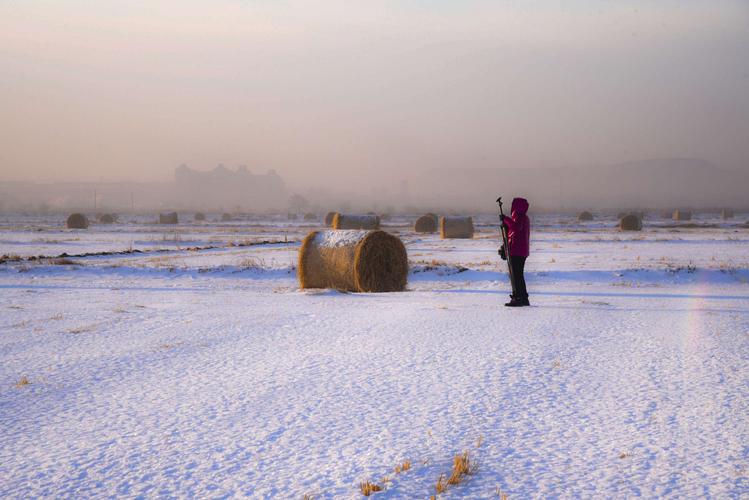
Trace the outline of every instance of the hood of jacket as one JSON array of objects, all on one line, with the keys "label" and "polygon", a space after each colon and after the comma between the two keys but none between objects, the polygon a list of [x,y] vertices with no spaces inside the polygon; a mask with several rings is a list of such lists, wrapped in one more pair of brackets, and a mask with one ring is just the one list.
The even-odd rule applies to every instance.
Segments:
[{"label": "hood of jacket", "polygon": [[528,212],[529,205],[528,201],[524,198],[514,198],[512,202],[511,208],[511,212],[513,216],[518,215],[524,215]]}]

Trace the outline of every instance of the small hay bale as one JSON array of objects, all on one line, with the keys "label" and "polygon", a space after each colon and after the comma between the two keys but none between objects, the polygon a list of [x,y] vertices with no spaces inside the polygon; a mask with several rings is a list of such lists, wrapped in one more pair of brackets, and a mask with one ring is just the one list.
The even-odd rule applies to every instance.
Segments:
[{"label": "small hay bale", "polygon": [[194,216],[194,221],[205,221],[206,219],[206,218],[205,214],[201,212],[197,212]]},{"label": "small hay bale", "polygon": [[85,214],[79,213],[73,213],[67,218],[66,223],[66,227],[69,229],[87,229],[89,225],[89,221]]},{"label": "small hay bale", "polygon": [[325,217],[325,218],[324,222],[326,227],[332,227],[333,223],[333,221],[337,213],[338,212],[328,212]]},{"label": "small hay bale", "polygon": [[414,231],[417,233],[434,233],[437,231],[438,225],[437,221],[433,215],[434,214],[427,214],[422,216],[417,219],[414,225]]},{"label": "small hay bale", "polygon": [[691,220],[692,216],[692,214],[690,211],[686,211],[678,209],[673,212],[673,220],[676,221],[686,221]]},{"label": "small hay bale", "polygon": [[642,230],[642,220],[635,214],[628,214],[620,219],[619,226],[620,230],[625,231],[638,231]]},{"label": "small hay bale", "polygon": [[593,220],[593,215],[591,212],[587,211],[582,211],[578,216],[578,221],[582,222],[591,221]]},{"label": "small hay bale", "polygon": [[453,216],[449,217],[440,217],[440,235],[442,239],[462,238],[467,239],[473,238],[474,230],[472,219],[470,216]]},{"label": "small hay bale", "polygon": [[301,288],[330,288],[355,292],[384,292],[403,291],[407,285],[408,265],[407,251],[400,239],[384,231],[348,230],[324,230],[311,232],[304,240],[299,251],[298,272]]},{"label": "small hay bale", "polygon": [[178,214],[175,212],[168,213],[163,213],[159,214],[159,224],[178,224]]},{"label": "small hay bale", "polygon": [[376,230],[380,228],[380,217],[376,215],[347,215],[336,213],[332,225],[333,229],[341,229]]},{"label": "small hay bale", "polygon": [[98,218],[99,223],[104,224],[113,224],[116,222],[116,218],[117,217],[112,214],[101,214]]},{"label": "small hay bale", "polygon": [[317,219],[317,215],[313,213],[306,213],[303,218],[304,221],[312,221],[316,219]]},{"label": "small hay bale", "polygon": [[721,218],[724,220],[732,219],[734,216],[734,211],[731,209],[726,208],[721,210]]}]

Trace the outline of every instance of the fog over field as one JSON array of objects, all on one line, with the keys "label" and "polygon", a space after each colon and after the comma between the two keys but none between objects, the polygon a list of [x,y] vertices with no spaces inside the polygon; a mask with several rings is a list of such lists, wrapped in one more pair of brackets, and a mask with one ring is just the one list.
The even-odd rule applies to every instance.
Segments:
[{"label": "fog over field", "polygon": [[[196,170],[245,165],[256,175],[275,169],[289,191],[319,202],[387,206],[448,204],[455,207],[479,208],[498,191],[526,193],[543,206],[664,205],[742,205],[749,172],[749,11],[746,1],[574,2],[351,2],[319,0],[293,2],[222,0],[214,1],[32,1],[0,3],[0,182],[173,183],[175,167],[184,163]],[[7,202],[15,188],[6,184],[0,190]],[[131,188],[119,189],[127,206]]]}]

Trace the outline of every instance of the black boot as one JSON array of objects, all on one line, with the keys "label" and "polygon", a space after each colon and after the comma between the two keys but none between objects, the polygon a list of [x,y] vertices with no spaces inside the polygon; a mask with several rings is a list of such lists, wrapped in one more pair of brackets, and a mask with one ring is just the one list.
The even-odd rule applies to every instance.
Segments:
[{"label": "black boot", "polygon": [[526,298],[520,300],[520,305],[523,306],[530,306],[530,305],[528,297],[524,297]]},{"label": "black boot", "polygon": [[511,301],[507,303],[504,304],[505,306],[510,307],[520,307],[523,305],[521,300],[518,300],[514,297],[512,297]]}]

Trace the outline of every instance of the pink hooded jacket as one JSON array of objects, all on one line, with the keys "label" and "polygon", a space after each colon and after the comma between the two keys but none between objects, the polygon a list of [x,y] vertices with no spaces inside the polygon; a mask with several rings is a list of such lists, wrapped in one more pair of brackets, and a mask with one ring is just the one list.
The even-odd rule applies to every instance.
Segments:
[{"label": "pink hooded jacket", "polygon": [[522,256],[526,257],[529,255],[530,221],[529,217],[526,215],[529,207],[528,201],[523,198],[514,198],[512,202],[511,211],[511,217],[505,216],[504,221],[508,228],[508,238],[509,254],[512,256]]}]

